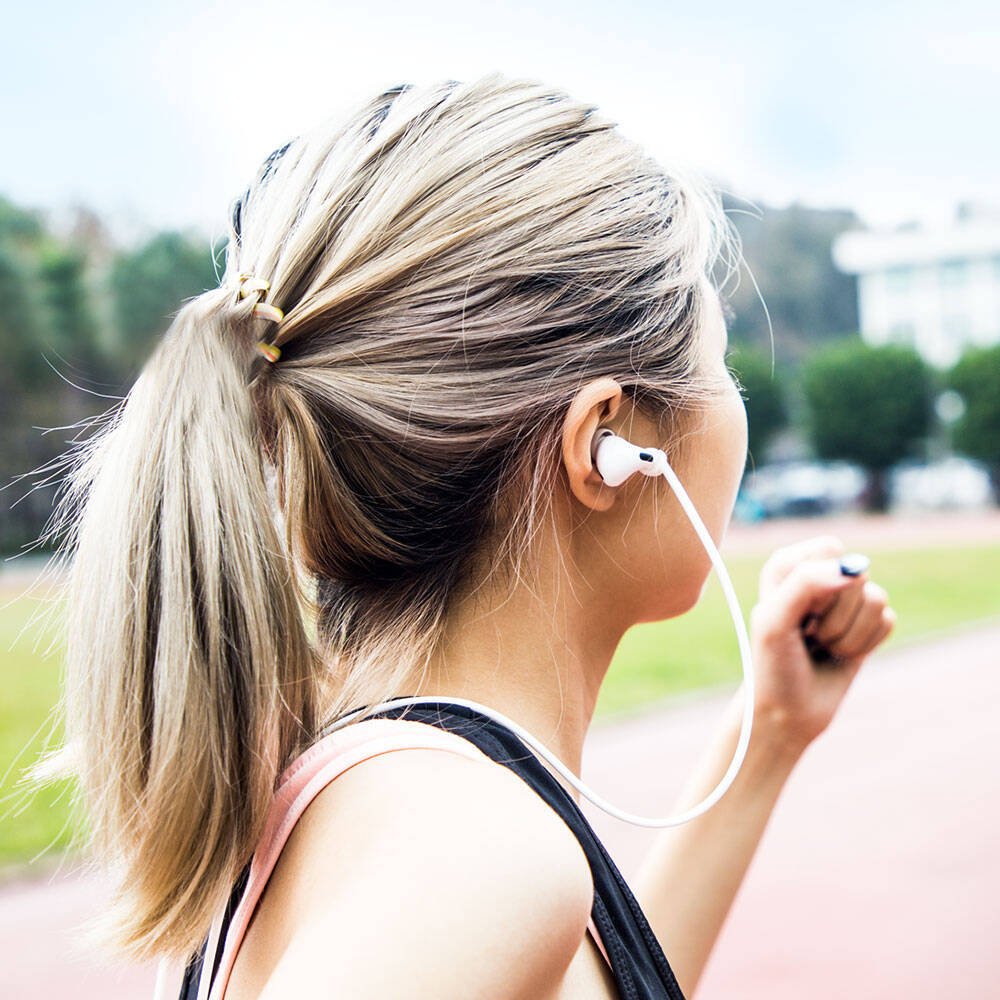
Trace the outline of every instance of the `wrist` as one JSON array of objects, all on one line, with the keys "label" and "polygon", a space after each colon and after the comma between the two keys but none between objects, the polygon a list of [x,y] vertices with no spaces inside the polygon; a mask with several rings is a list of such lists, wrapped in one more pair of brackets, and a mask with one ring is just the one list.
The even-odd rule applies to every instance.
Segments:
[{"label": "wrist", "polygon": [[[746,755],[753,755],[776,767],[786,766],[790,769],[800,758],[811,741],[796,729],[789,714],[779,706],[769,706],[758,703],[754,706],[752,727]],[[731,708],[731,726],[737,738],[741,729],[745,707],[742,686],[733,701]]]},{"label": "wrist", "polygon": [[804,733],[789,712],[781,707],[760,705],[755,707],[753,729],[751,741],[758,740],[760,746],[764,747],[768,753],[776,759],[782,759],[794,763],[800,758],[811,742],[811,738]]}]

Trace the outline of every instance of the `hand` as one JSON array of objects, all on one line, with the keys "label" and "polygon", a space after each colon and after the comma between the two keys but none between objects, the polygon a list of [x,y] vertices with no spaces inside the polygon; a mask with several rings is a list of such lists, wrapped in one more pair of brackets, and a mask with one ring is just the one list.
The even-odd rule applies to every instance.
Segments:
[{"label": "hand", "polygon": [[[838,537],[823,535],[777,549],[764,564],[759,577],[759,600],[750,612],[750,634],[755,673],[754,729],[759,724],[792,748],[801,751],[827,727],[867,655],[890,635],[898,616],[888,605],[887,591],[868,578],[867,571],[853,578],[839,572],[839,558],[846,550]],[[811,634],[834,655],[827,663],[817,666],[811,660],[803,634]]]}]

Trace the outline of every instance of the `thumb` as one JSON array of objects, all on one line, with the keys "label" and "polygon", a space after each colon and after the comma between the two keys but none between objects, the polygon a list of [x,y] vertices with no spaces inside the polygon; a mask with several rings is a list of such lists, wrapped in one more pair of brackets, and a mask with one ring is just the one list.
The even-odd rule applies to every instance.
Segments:
[{"label": "thumb", "polygon": [[854,585],[863,585],[865,574],[850,576],[841,573],[838,558],[826,559],[804,559],[793,568],[769,596],[769,626],[777,632],[786,632],[797,629],[808,613],[821,611],[830,604],[830,599],[840,592]]}]

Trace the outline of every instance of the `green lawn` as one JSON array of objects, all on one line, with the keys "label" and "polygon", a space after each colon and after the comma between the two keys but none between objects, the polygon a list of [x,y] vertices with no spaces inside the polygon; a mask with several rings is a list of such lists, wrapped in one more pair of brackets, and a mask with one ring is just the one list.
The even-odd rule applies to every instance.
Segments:
[{"label": "green lawn", "polygon": [[32,796],[24,784],[15,788],[22,770],[31,762],[42,747],[50,730],[55,726],[51,746],[62,733],[53,711],[59,696],[62,646],[52,638],[56,622],[44,626],[40,621],[42,610],[37,594],[12,601],[12,594],[0,592],[0,660],[3,664],[5,697],[0,700],[0,867],[30,859],[52,842],[53,851],[69,844],[70,834],[67,826],[69,783],[46,787]]},{"label": "green lawn", "polygon": [[[38,751],[51,726],[47,720],[57,700],[61,667],[60,648],[49,627],[24,626],[30,616],[39,617],[37,599],[28,597],[10,603],[10,595],[0,597],[0,638],[3,651],[5,697],[0,702],[0,868],[29,860],[43,851],[50,857],[70,843],[68,785],[41,791],[33,797],[15,784],[22,770]],[[717,684],[739,682],[741,671],[738,645],[721,586],[713,570],[699,605],[680,619],[634,627],[626,634],[613,662],[597,708],[597,717],[628,711],[671,694]],[[956,547],[950,545],[923,549],[880,550],[872,553],[871,576],[886,588],[899,619],[886,647],[968,622],[1000,615],[999,545]],[[756,601],[757,576],[766,556],[726,558],[745,616]]]}]

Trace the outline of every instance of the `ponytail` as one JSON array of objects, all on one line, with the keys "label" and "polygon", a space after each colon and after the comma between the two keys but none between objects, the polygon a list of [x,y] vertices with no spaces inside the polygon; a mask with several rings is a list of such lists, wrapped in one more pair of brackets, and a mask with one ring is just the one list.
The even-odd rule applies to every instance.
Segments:
[{"label": "ponytail", "polygon": [[249,317],[244,338],[220,289],[186,301],[132,388],[103,428],[83,443],[56,510],[56,524],[68,527],[72,559],[67,584],[67,680],[64,690],[65,746],[32,769],[32,778],[71,775],[79,780],[96,854],[117,873],[113,903],[84,929],[91,942],[139,962],[162,956],[188,958],[199,946],[260,835],[277,776],[315,726],[317,672],[292,567],[271,514],[261,457],[260,428],[247,383],[251,363],[267,364],[253,354]]}]

